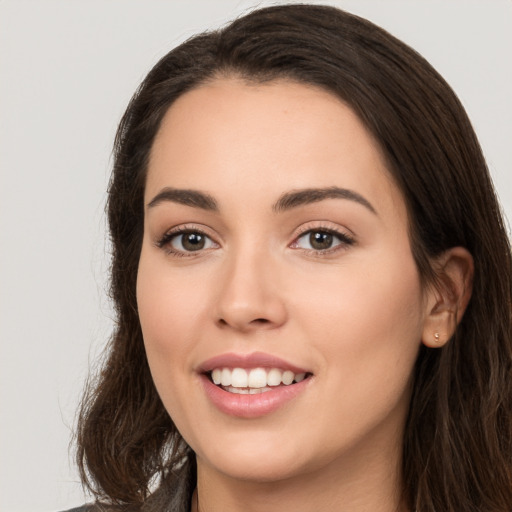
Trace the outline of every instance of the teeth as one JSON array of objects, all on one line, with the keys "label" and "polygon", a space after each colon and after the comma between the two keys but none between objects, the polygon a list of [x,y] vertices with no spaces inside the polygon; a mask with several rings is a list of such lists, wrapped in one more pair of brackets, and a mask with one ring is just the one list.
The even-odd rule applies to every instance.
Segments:
[{"label": "teeth", "polygon": [[212,371],[212,379],[214,383],[214,384],[218,385],[221,384],[222,376],[222,370],[217,368]]},{"label": "teeth", "polygon": [[248,387],[255,388],[263,388],[267,386],[267,376],[266,371],[262,368],[257,368],[251,370],[248,377]]},{"label": "teeth", "polygon": [[231,386],[238,388],[244,388],[248,387],[248,374],[246,370],[239,368],[234,368],[231,374]]},{"label": "teeth", "polygon": [[282,380],[282,372],[278,369],[273,368],[269,371],[267,375],[267,382],[269,386],[277,386],[281,384]]},{"label": "teeth", "polygon": [[289,371],[285,371],[282,376],[282,380],[283,384],[288,385],[290,385],[293,381],[295,376],[293,372]]},{"label": "teeth", "polygon": [[223,368],[221,374],[221,385],[224,386],[230,386],[231,384],[231,372],[229,369],[225,368]]},{"label": "teeth", "polygon": [[254,368],[249,371],[241,368],[215,368],[211,373],[212,380],[216,385],[220,385],[230,392],[248,394],[254,394],[260,392],[268,391],[273,387],[283,384],[288,386],[294,382],[298,383],[305,379],[306,373],[295,374],[290,370],[283,371],[277,368],[266,369],[262,368]]},{"label": "teeth", "polygon": [[263,393],[268,391],[272,391],[270,387],[258,388],[251,388],[247,387],[243,388],[239,388],[231,386],[230,386],[226,388],[226,391],[236,394],[258,394]]}]

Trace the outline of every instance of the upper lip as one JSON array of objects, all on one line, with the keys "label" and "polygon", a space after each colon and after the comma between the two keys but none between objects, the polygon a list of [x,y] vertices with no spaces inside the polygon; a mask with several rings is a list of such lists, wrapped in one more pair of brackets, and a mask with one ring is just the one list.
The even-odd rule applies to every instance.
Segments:
[{"label": "upper lip", "polygon": [[257,368],[276,368],[291,371],[296,374],[305,373],[309,373],[306,369],[299,367],[284,360],[279,357],[273,355],[260,352],[254,352],[247,354],[226,353],[211,358],[201,363],[198,368],[198,373],[206,373],[211,371],[216,368],[242,368],[246,369]]}]

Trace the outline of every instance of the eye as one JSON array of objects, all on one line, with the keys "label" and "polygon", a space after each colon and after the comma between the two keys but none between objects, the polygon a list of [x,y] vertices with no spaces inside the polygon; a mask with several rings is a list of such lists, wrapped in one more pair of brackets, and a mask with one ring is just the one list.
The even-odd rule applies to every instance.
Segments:
[{"label": "eye", "polygon": [[307,250],[320,251],[327,251],[341,245],[350,245],[353,243],[353,239],[344,234],[324,229],[317,229],[315,230],[309,230],[296,239],[293,245],[294,248],[299,248]]},{"label": "eye", "polygon": [[161,248],[166,247],[170,253],[183,255],[187,253],[197,252],[217,247],[217,245],[210,237],[198,230],[182,230],[168,233],[156,244]]},{"label": "eye", "polygon": [[196,251],[211,247],[213,243],[210,238],[203,234],[199,232],[186,232],[174,236],[171,240],[170,244],[174,249],[182,251]]}]

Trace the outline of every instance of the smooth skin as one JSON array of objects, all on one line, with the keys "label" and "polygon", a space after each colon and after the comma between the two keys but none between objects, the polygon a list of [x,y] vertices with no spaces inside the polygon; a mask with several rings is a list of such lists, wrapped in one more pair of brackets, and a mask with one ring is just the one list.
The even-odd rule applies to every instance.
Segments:
[{"label": "smooth skin", "polygon": [[[380,149],[353,111],[333,95],[317,88],[282,80],[257,86],[235,78],[219,78],[181,96],[168,110],[152,147],[145,194],[145,228],[137,284],[138,307],[148,359],[156,387],[170,416],[197,456],[198,479],[193,508],[202,512],[279,511],[395,512],[403,509],[399,472],[404,424],[410,399],[412,370],[421,343],[439,347],[449,338],[469,299],[472,267],[471,256],[462,248],[453,248],[435,263],[447,286],[423,287],[410,249],[406,205],[386,166]],[[216,409],[204,392],[197,369],[208,358],[227,353],[266,352],[309,370],[312,375],[303,392],[273,413],[252,419],[233,417]],[[353,195],[304,201],[281,208],[275,206],[284,195],[307,189],[333,189],[349,190]],[[198,191],[216,205],[156,197],[167,189]]]}]

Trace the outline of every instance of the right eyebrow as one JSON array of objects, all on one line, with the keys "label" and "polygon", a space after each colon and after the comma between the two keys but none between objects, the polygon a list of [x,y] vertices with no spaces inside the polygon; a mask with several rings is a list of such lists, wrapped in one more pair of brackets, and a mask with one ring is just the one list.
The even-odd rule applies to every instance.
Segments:
[{"label": "right eyebrow", "polygon": [[274,205],[272,209],[276,212],[286,211],[300,206],[310,204],[328,199],[344,199],[352,201],[362,205],[377,216],[377,212],[370,202],[361,195],[353,190],[333,186],[324,188],[312,188],[293,190],[282,195]]},{"label": "right eyebrow", "polygon": [[178,189],[170,187],[166,187],[159,192],[147,205],[148,208],[152,208],[164,202],[172,202],[205,210],[217,212],[219,211],[218,205],[216,201],[213,197],[206,193],[195,190],[187,189]]}]

